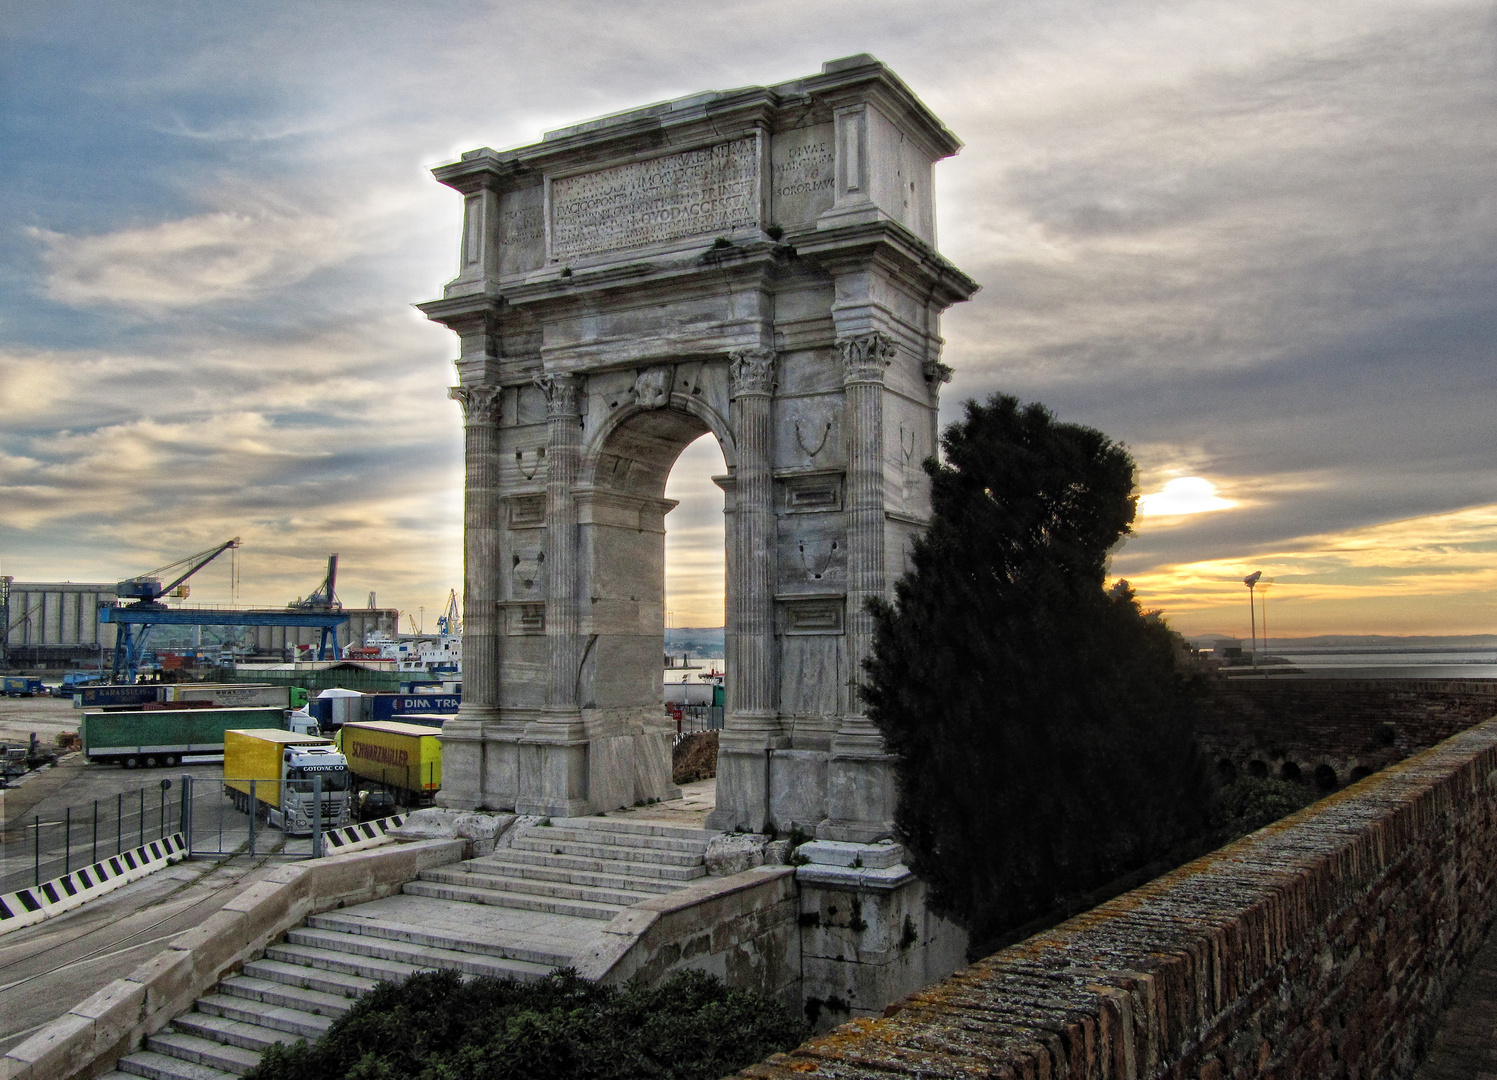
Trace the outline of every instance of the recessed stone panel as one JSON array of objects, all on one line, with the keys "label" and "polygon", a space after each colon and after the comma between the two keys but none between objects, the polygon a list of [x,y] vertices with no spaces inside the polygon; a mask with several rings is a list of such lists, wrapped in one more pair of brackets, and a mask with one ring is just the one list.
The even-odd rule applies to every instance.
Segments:
[{"label": "recessed stone panel", "polygon": [[771,216],[773,223],[787,229],[814,224],[817,217],[832,207],[834,199],[835,150],[833,124],[825,123],[777,133],[772,143]]}]

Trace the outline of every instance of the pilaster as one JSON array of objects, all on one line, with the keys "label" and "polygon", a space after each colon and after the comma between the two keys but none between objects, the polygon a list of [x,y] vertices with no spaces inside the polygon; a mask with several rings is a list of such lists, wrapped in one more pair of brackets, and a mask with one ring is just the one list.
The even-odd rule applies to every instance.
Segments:
[{"label": "pilaster", "polygon": [[457,719],[449,724],[442,737],[445,762],[443,790],[438,795],[439,804],[465,808],[483,805],[484,724],[499,719],[499,654],[498,563],[500,550],[498,432],[501,392],[498,386],[479,384],[452,387],[448,395],[463,407],[465,422],[464,578],[464,695]]},{"label": "pilaster", "polygon": [[[847,470],[848,579],[847,602],[847,678],[854,684],[861,682],[862,663],[871,650],[873,619],[867,608],[868,599],[886,596],[883,381],[897,351],[895,340],[880,331],[845,337],[838,344],[843,364],[844,412]],[[817,829],[821,839],[866,843],[892,835],[894,788],[892,760],[876,727],[867,717],[856,691],[849,695],[849,711],[841,719],[831,745],[832,756],[828,774],[828,818]]]},{"label": "pilaster", "polygon": [[587,777],[588,749],[576,696],[582,658],[579,603],[579,519],[576,495],[581,465],[581,379],[573,374],[550,374],[535,378],[547,398],[547,464],[545,561],[547,586],[545,628],[548,641],[549,673],[545,710],[542,718],[528,725],[520,742],[520,790],[516,812],[557,816],[574,816],[590,812]]}]

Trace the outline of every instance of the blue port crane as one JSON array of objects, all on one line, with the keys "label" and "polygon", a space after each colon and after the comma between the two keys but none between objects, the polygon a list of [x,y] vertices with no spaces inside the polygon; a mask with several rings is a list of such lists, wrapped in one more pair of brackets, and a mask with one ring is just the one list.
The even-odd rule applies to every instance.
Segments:
[{"label": "blue port crane", "polygon": [[[117,591],[121,601],[104,601],[99,604],[98,621],[118,625],[111,682],[117,683],[135,682],[152,628],[157,625],[316,627],[323,632],[317,659],[325,659],[330,638],[335,659],[339,654],[337,629],[349,620],[334,592],[337,556],[330,557],[328,575],[313,594],[282,609],[227,610],[229,609],[170,609],[160,598],[170,595],[186,596],[185,581],[224,551],[241,545],[238,537],[147,574],[118,582]],[[164,586],[161,580],[182,567],[187,568]]]},{"label": "blue port crane", "polygon": [[457,635],[462,633],[462,621],[459,603],[455,589],[451,589],[444,612],[438,619],[437,624],[439,633],[443,635]]}]

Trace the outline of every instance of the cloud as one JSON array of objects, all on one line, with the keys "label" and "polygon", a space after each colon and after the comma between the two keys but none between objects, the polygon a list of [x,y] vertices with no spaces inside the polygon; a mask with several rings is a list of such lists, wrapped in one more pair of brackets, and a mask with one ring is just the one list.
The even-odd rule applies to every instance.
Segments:
[{"label": "cloud", "polygon": [[1163,606],[1175,627],[1190,633],[1232,628],[1244,599],[1243,576],[1257,569],[1274,580],[1269,598],[1276,634],[1299,635],[1345,632],[1348,624],[1365,633],[1470,633],[1490,630],[1497,586],[1497,503],[1308,537],[1291,547],[1263,550],[1244,557],[1221,558],[1164,566],[1129,577],[1146,606]]},{"label": "cloud", "polygon": [[323,213],[243,202],[232,208],[93,235],[72,235],[33,226],[27,233],[43,247],[47,296],[61,303],[79,307],[105,303],[156,316],[180,308],[201,308],[253,298],[274,290],[281,291],[371,248],[380,233],[372,225],[399,212],[386,200],[375,200],[351,207]]},{"label": "cloud", "polygon": [[[1491,365],[1497,333],[1497,78],[1490,5],[1406,0],[1241,5],[1220,0],[1016,3],[741,0],[711,6],[670,0],[635,10],[587,0],[531,5],[456,0],[438,21],[411,21],[407,5],[371,0],[353,21],[339,5],[218,6],[181,19],[180,5],[143,0],[129,10],[84,2],[77,18],[18,17],[4,92],[9,151],[0,164],[0,218],[13,223],[0,253],[0,550],[49,576],[135,572],[253,527],[243,567],[272,594],[305,592],[322,548],[359,553],[387,597],[435,609],[457,579],[460,425],[444,395],[456,342],[406,307],[437,295],[455,269],[460,201],[424,171],[475,146],[531,143],[545,128],[679,94],[804,76],[828,58],[867,50],[887,61],[968,144],[937,170],[942,250],[985,288],[945,317],[949,418],[963,396],[1014,391],[1127,443],[1149,493],[1183,477],[1209,478],[1232,509],[1144,519],[1114,564],[1137,581],[1173,582],[1172,569],[1320,549],[1321,538],[1446,515],[1489,502]],[[720,604],[721,495],[685,457],[679,470],[706,485],[668,517],[671,570],[671,605]],[[1371,624],[1426,588],[1410,574],[1333,611]],[[1215,593],[1194,593],[1171,584],[1160,596],[1206,618]],[[503,40],[503,62],[474,62],[474,42]]]}]

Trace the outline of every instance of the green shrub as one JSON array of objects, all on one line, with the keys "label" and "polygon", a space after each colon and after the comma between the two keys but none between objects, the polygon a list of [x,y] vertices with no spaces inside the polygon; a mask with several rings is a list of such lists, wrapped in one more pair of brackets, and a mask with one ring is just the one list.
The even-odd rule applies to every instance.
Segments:
[{"label": "green shrub", "polygon": [[1316,800],[1316,794],[1305,785],[1281,779],[1242,776],[1222,787],[1218,795],[1216,811],[1219,826],[1225,827],[1229,836],[1234,837],[1245,835],[1303,808]]},{"label": "green shrub", "polygon": [[803,1022],[763,995],[727,988],[716,978],[694,970],[680,973],[658,986],[599,987],[564,969],[535,984],[494,978],[463,980],[453,972],[417,973],[401,984],[383,983],[362,998],[313,1045],[272,1046],[244,1080],[575,1080],[715,1080],[798,1043],[807,1035]]}]

